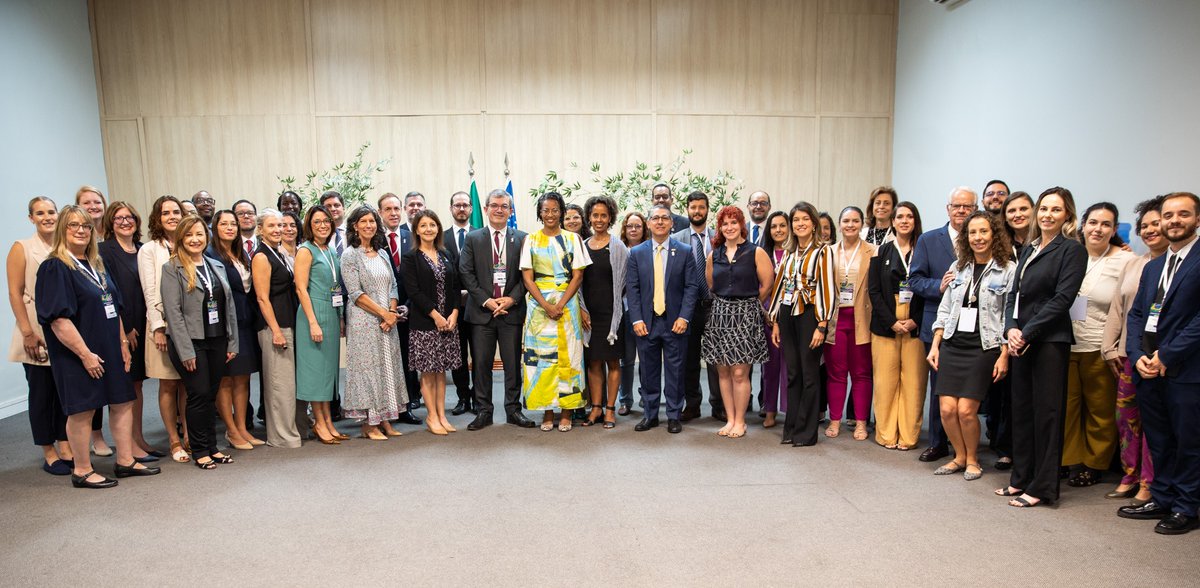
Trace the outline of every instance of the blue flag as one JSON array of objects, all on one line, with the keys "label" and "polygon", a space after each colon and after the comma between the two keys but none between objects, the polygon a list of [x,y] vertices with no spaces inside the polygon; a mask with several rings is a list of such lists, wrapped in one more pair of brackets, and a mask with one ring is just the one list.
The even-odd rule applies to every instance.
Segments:
[{"label": "blue flag", "polygon": [[515,198],[513,198],[513,188],[511,180],[509,180],[506,189],[506,191],[510,197],[511,205],[511,210],[507,225],[510,229],[517,230],[517,220],[515,206]]}]

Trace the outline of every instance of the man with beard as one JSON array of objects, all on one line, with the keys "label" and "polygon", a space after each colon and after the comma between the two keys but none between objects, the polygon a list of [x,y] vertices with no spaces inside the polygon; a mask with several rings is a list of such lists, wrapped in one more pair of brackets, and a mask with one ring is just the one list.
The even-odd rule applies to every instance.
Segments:
[{"label": "man with beard", "polygon": [[[412,236],[401,221],[403,209],[399,197],[389,192],[380,197],[377,203],[383,225],[383,234],[388,244],[389,257],[397,283],[399,320],[395,325],[399,339],[405,374],[406,388],[411,391],[419,391],[421,386],[416,372],[410,369],[408,336],[409,328],[407,320],[408,314],[408,297],[400,268],[402,255],[412,247]],[[415,425],[419,425],[423,422],[413,414],[413,409],[419,406],[419,401],[414,405],[410,400],[408,410],[400,414],[398,422]],[[410,398],[415,397],[419,398],[419,394],[410,394]]]},{"label": "man with beard", "polygon": [[1200,525],[1200,430],[1200,364],[1192,360],[1200,351],[1200,276],[1195,268],[1200,264],[1200,254],[1193,254],[1200,208],[1200,199],[1194,193],[1176,192],[1165,196],[1162,204],[1161,225],[1170,244],[1167,253],[1148,262],[1143,270],[1136,298],[1127,316],[1127,359],[1137,367],[1133,376],[1144,434],[1154,468],[1154,479],[1150,486],[1152,500],[1143,505],[1120,507],[1118,516],[1134,519],[1159,519],[1154,532],[1167,535],[1184,534]]},{"label": "man with beard", "polygon": [[771,210],[771,203],[769,195],[763,191],[756,191],[750,195],[748,202],[748,212],[749,222],[747,227],[748,235],[748,240],[757,246],[761,247],[763,239],[767,231],[766,220]]},{"label": "man with beard", "polygon": [[322,194],[319,201],[320,205],[326,208],[331,217],[334,232],[329,239],[340,257],[346,246],[346,240],[344,222],[344,197],[338,192],[331,190]]},{"label": "man with beard", "polygon": [[[258,246],[258,240],[256,235],[257,221],[257,213],[256,206],[248,200],[243,199],[235,202],[232,208],[238,223],[240,233],[247,256],[252,258]],[[199,204],[196,210],[200,210]]]},{"label": "man with beard", "polygon": [[[457,267],[462,249],[465,245],[466,234],[470,231],[469,219],[471,214],[471,204],[469,194],[459,191],[452,195],[450,201],[450,213],[453,225],[444,231],[443,244],[450,257],[452,263]],[[468,345],[471,338],[470,331],[471,323],[460,320],[458,329],[460,341],[461,363],[460,367],[452,372],[452,377],[458,397],[458,402],[451,412],[452,415],[460,415],[469,411],[474,413],[473,404],[473,393],[468,360]],[[464,305],[466,301],[466,289],[462,293]]]},{"label": "man with beard", "polygon": [[985,210],[993,215],[997,216],[1002,222],[1005,220],[1003,214],[1003,204],[1010,192],[1006,183],[1002,180],[994,179],[987,183],[983,193],[982,204]]},{"label": "man with beard", "polygon": [[[705,279],[701,277],[694,313],[689,324],[688,341],[684,370],[685,407],[682,414],[682,421],[687,422],[700,416],[700,408],[703,398],[700,386],[701,339],[708,320],[712,304],[712,295]],[[687,196],[687,207],[689,228],[673,233],[672,238],[691,247],[697,268],[697,274],[703,276],[706,270],[706,260],[711,251],[715,231],[707,227],[709,204],[707,195],[696,190]],[[722,422],[726,421],[725,407],[720,396],[719,377],[715,366],[709,365],[707,369],[710,402],[713,417]]]},{"label": "man with beard", "polygon": [[[659,183],[654,186],[651,191],[651,206],[665,206],[668,210],[672,210],[673,197],[671,189],[667,184]],[[672,223],[672,233],[676,233],[684,231],[688,228],[688,221],[687,217],[677,214],[671,211]]]}]

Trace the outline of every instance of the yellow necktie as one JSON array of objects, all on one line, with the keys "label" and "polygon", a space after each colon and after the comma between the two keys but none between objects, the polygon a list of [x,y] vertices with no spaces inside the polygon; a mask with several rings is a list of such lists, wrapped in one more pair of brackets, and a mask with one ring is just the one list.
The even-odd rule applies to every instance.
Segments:
[{"label": "yellow necktie", "polygon": [[653,299],[654,311],[656,315],[661,315],[665,314],[666,307],[665,296],[665,274],[663,258],[663,251],[664,245],[657,245],[656,248],[654,266],[654,286]]}]

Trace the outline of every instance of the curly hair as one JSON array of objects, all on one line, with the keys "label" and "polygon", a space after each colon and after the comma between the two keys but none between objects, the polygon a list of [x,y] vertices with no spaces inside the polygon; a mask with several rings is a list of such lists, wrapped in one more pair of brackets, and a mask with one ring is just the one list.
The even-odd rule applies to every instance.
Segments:
[{"label": "curly hair", "polygon": [[358,233],[356,225],[363,217],[372,216],[376,224],[376,230],[369,243],[370,249],[378,251],[388,249],[387,241],[383,234],[383,226],[381,218],[375,209],[367,204],[363,204],[358,207],[350,214],[346,223],[347,231],[347,242],[350,247],[357,248],[362,246],[361,238]]},{"label": "curly hair", "polygon": [[540,223],[542,221],[543,208],[546,203],[552,201],[558,203],[560,210],[560,214],[565,216],[566,206],[565,201],[559,193],[551,191],[543,194],[536,200],[536,216]]},{"label": "curly hair", "polygon": [[969,229],[972,222],[977,219],[982,219],[987,222],[992,235],[991,252],[991,257],[1000,265],[1006,264],[1012,258],[1012,252],[1007,232],[1001,220],[996,216],[982,210],[976,210],[964,221],[963,230],[959,232],[955,245],[957,260],[956,268],[959,272],[974,260],[974,253],[970,245]]},{"label": "curly hair", "polygon": [[740,227],[740,235],[744,242],[747,235],[745,216],[741,209],[735,206],[727,205],[719,210],[716,217],[716,224],[717,230],[712,245],[714,249],[718,248],[725,244],[727,240],[721,228],[724,222],[731,219],[736,221]]},{"label": "curly hair", "polygon": [[183,210],[182,205],[179,199],[172,195],[164,195],[156,199],[152,207],[152,211],[148,222],[150,239],[156,241],[166,239],[166,232],[161,220],[162,210],[165,204],[172,201],[179,209],[182,217]]},{"label": "curly hair", "polygon": [[593,196],[585,202],[583,215],[585,226],[591,228],[591,215],[594,209],[598,205],[602,205],[607,209],[609,216],[609,230],[615,224],[618,213],[617,204],[613,198],[606,196]]}]

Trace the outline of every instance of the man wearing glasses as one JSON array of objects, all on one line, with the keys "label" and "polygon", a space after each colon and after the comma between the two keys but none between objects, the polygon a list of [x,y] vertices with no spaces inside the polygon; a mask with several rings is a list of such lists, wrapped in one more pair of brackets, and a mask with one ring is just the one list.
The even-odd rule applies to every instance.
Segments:
[{"label": "man wearing glasses", "polygon": [[[232,209],[237,219],[239,229],[243,242],[243,246],[248,257],[252,258],[257,249],[258,243],[256,234],[257,218],[256,206],[248,200],[244,199],[235,202]],[[197,209],[204,218],[199,204],[197,204]],[[211,212],[209,218],[211,219]]]},{"label": "man wearing glasses", "polygon": [[[453,194],[450,199],[450,212],[453,225],[444,231],[443,242],[452,262],[457,266],[460,254],[465,244],[466,235],[470,230],[469,220],[472,210],[469,194],[460,191]],[[470,338],[470,323],[460,322],[459,329],[461,360],[461,367],[452,371],[452,377],[458,396],[458,402],[452,410],[452,414],[457,416],[468,412],[475,412],[473,405],[473,391],[471,387],[470,371],[468,365],[468,350]],[[462,302],[466,304],[466,290],[462,290]]]},{"label": "man wearing glasses", "polygon": [[[651,191],[651,200],[652,206],[665,206],[671,212],[673,198],[671,188],[667,184],[659,183],[654,186]],[[687,229],[689,225],[688,217],[670,212],[672,222],[672,233],[676,233]]]},{"label": "man wearing glasses", "polygon": [[982,201],[982,205],[987,212],[998,216],[1002,221],[1004,220],[1003,211],[1004,202],[1009,194],[1010,190],[1005,182],[997,179],[990,180],[984,190]]},{"label": "man wearing glasses", "polygon": [[326,208],[332,218],[332,222],[334,231],[330,238],[339,256],[343,253],[346,243],[344,223],[344,198],[339,192],[331,190],[323,193],[320,198],[319,204]]},{"label": "man wearing glasses", "polygon": [[192,196],[191,201],[196,208],[199,215],[204,221],[205,225],[210,225],[215,211],[215,200],[210,193],[204,190],[200,190]]},{"label": "man wearing glasses", "polygon": [[771,203],[769,195],[763,191],[756,191],[750,195],[748,202],[748,215],[750,219],[749,227],[747,227],[749,240],[755,245],[761,247],[763,239],[768,227],[765,226],[765,222],[770,212]]},{"label": "man wearing glasses", "polygon": [[504,374],[504,406],[507,423],[530,429],[536,425],[523,414],[521,406],[521,375],[522,331],[526,313],[525,292],[519,261],[526,233],[507,227],[511,209],[511,199],[507,192],[498,189],[489,192],[486,203],[487,226],[467,233],[458,261],[459,272],[467,292],[465,307],[466,320],[471,326],[476,418],[468,426],[469,431],[478,431],[493,424],[493,361],[498,346]]},{"label": "man wearing glasses", "polygon": [[[920,336],[928,352],[932,342],[932,325],[935,320],[942,296],[953,278],[951,267],[957,259],[955,243],[967,217],[977,209],[977,194],[968,187],[957,187],[950,193],[946,209],[950,220],[945,226],[923,233],[917,240],[912,258],[909,284],[914,293],[923,298],[926,306],[922,317]],[[927,422],[929,427],[930,445],[918,458],[923,462],[937,461],[949,455],[949,444],[941,422],[938,396],[932,392],[936,389],[937,372],[931,369],[929,378],[930,400]]]},{"label": "man wearing glasses", "polygon": [[[399,340],[407,390],[420,390],[418,374],[410,369],[409,356],[408,296],[400,266],[403,254],[412,247],[411,233],[404,229],[408,226],[402,222],[402,207],[400,198],[394,193],[389,192],[382,195],[377,202],[378,210],[383,224],[382,233],[387,242],[389,258],[397,284],[399,321],[395,324]],[[419,401],[410,400],[407,411],[401,413],[397,419],[400,423],[418,425],[423,422],[414,415],[414,410],[420,406]],[[410,399],[420,398],[419,394],[410,394]]]}]

